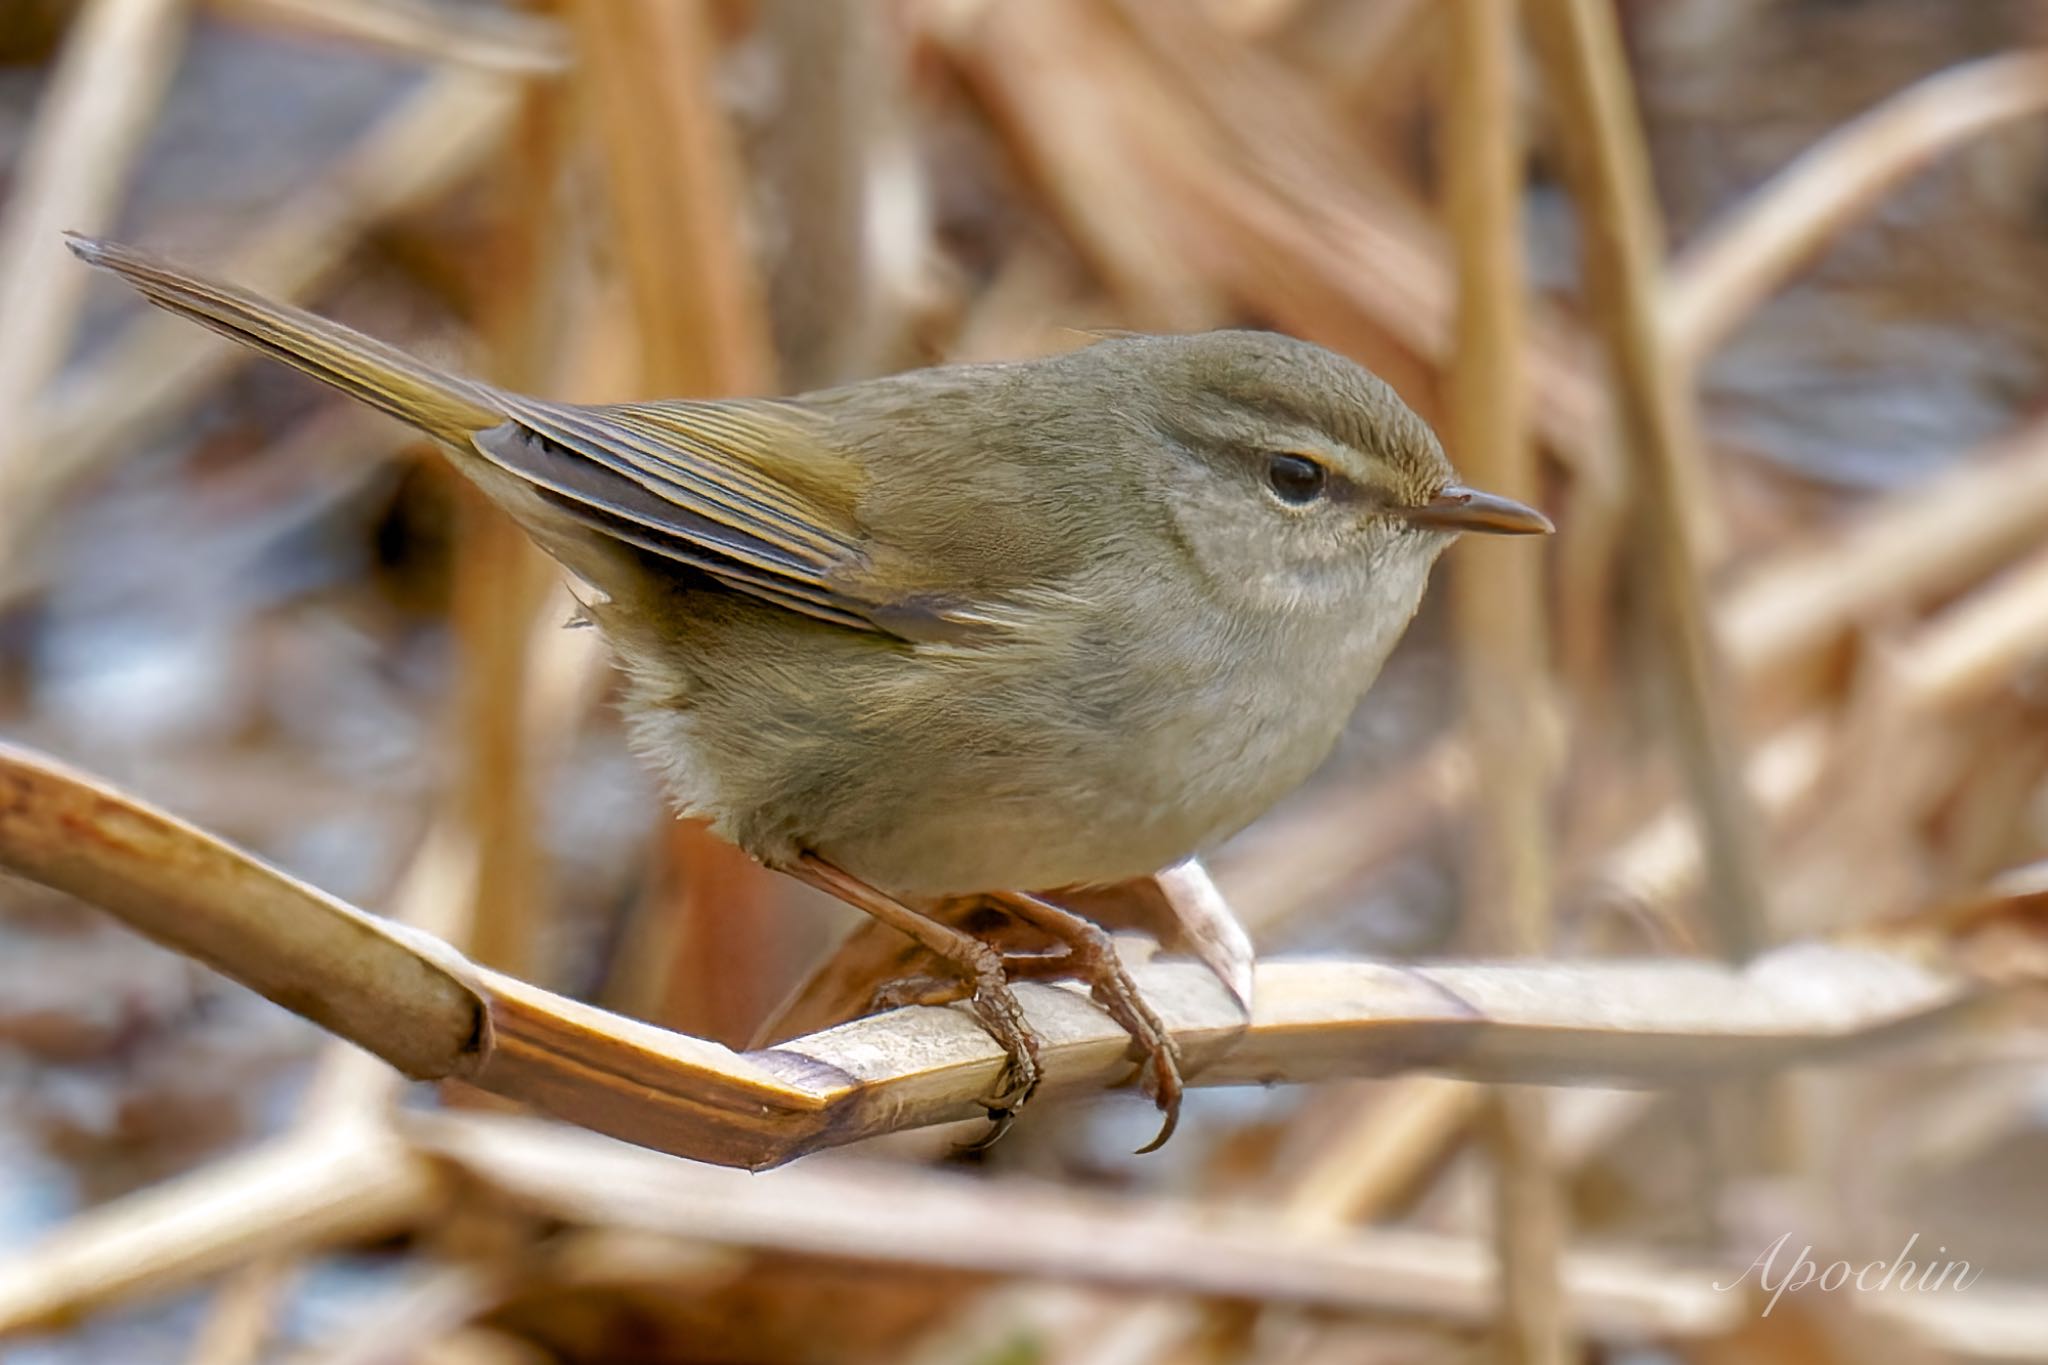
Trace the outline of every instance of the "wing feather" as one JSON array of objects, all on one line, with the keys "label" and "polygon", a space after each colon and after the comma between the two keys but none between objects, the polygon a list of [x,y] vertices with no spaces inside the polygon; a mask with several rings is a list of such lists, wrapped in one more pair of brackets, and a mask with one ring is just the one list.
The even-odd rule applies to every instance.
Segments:
[{"label": "wing feather", "polygon": [[866,475],[856,463],[831,448],[815,415],[788,402],[744,400],[577,406],[496,393],[511,421],[474,437],[478,453],[540,493],[550,504],[601,535],[703,573],[738,592],[834,625],[889,635],[918,644],[965,643],[1017,629],[1031,613],[1024,599],[968,598],[929,591],[863,592],[872,570],[865,531],[854,512]]},{"label": "wing feather", "polygon": [[[781,430],[763,423],[741,431],[719,420],[719,403],[579,407],[515,397],[505,404],[509,414],[521,425],[681,506],[823,566],[860,557],[858,531],[851,519],[851,488],[844,505],[834,506],[819,498],[800,498],[774,480],[773,468],[791,459],[776,443],[798,441],[813,444],[813,437],[793,423]],[[659,407],[667,421],[657,425],[646,414]]]},{"label": "wing feather", "polygon": [[869,605],[825,583],[828,567],[818,559],[763,540],[734,519],[721,519],[615,468],[516,421],[478,434],[472,444],[492,464],[524,482],[557,509],[604,536],[709,575],[730,588],[834,624],[862,630],[884,629],[865,614]]}]

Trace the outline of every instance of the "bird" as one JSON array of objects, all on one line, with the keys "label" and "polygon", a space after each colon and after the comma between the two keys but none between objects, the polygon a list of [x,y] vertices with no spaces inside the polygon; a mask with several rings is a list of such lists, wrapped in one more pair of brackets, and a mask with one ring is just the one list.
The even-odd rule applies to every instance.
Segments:
[{"label": "bird", "polygon": [[[920,999],[963,999],[1006,1052],[1004,1076],[983,1102],[999,1130],[1038,1085],[1038,1049],[1010,981],[1055,959],[1133,1036],[1142,1087],[1165,1114],[1154,1148],[1172,1133],[1182,1093],[1177,1048],[1099,926],[1056,904],[1049,894],[1143,877],[1217,844],[1255,820],[1319,766],[1420,605],[1433,562],[1460,533],[1549,533],[1551,522],[1527,504],[1462,485],[1430,427],[1380,378],[1341,355],[1280,333],[1234,329],[1175,335],[1116,334],[1039,359],[929,367],[789,397],[576,404],[531,397],[444,371],[344,326],[110,240],[67,234],[77,257],[118,274],[151,302],[298,369],[419,430],[573,576],[621,669],[629,740],[675,804],[763,863],[853,904],[932,950],[956,979]],[[937,912],[964,903],[989,904],[1052,938],[1064,953],[1006,956]]]}]

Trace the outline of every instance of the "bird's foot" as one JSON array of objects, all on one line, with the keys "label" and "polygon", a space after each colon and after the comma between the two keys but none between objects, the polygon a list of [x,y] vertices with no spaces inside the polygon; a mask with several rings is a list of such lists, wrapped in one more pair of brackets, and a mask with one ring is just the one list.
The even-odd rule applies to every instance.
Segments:
[{"label": "bird's foot", "polygon": [[[1035,1093],[1041,1078],[1038,1042],[1011,987],[1003,954],[975,937],[902,903],[821,859],[806,854],[782,869],[910,936],[959,974],[962,983],[949,994],[927,978],[920,989],[917,978],[900,985],[908,993],[898,1003],[935,1003],[963,999],[1005,1053],[1008,1061],[996,1090],[980,1102],[995,1124],[993,1132],[973,1146],[984,1147],[1003,1134],[1019,1108]],[[883,992],[897,991],[899,983],[892,983]]]},{"label": "bird's foot", "polygon": [[1056,977],[1086,980],[1092,997],[1131,1038],[1140,1060],[1140,1085],[1165,1116],[1159,1133],[1140,1152],[1154,1151],[1170,1138],[1178,1122],[1183,1091],[1178,1044],[1138,990],[1107,931],[1086,918],[1040,898],[1022,893],[992,893],[984,899],[1063,944],[1063,951],[1007,955],[970,934],[899,901],[817,857],[804,855],[782,869],[905,933],[945,962],[960,978],[956,984],[920,976],[886,984],[875,994],[878,1005],[966,1003],[1007,1055],[1007,1067],[996,1091],[980,1101],[997,1127],[978,1147],[998,1138],[1040,1083],[1039,1046],[1011,985],[1012,979]]},{"label": "bird's foot", "polygon": [[1140,1057],[1140,1086],[1164,1115],[1160,1131],[1138,1154],[1155,1151],[1173,1135],[1179,1119],[1183,1089],[1178,1044],[1138,989],[1118,953],[1112,935],[1093,922],[1042,899],[1021,893],[998,893],[991,900],[1065,944],[1064,953],[1034,956],[1034,971],[1086,981],[1092,997],[1129,1036]]}]

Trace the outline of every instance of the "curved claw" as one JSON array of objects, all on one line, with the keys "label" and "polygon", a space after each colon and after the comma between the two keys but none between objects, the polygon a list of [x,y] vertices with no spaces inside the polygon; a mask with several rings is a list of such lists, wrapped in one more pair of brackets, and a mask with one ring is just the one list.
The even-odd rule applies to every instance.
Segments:
[{"label": "curved claw", "polygon": [[1182,1103],[1182,1084],[1178,1066],[1178,1049],[1170,1036],[1162,1032],[1147,1058],[1142,1090],[1153,1099],[1163,1116],[1161,1128],[1151,1141],[1136,1150],[1135,1155],[1145,1155],[1160,1149],[1175,1133],[1180,1119]]},{"label": "curved claw", "polygon": [[1164,1116],[1159,1132],[1146,1144],[1134,1150],[1134,1155],[1147,1155],[1160,1149],[1170,1140],[1177,1128],[1181,1108],[1177,1102],[1169,1107],[1163,1107]]}]

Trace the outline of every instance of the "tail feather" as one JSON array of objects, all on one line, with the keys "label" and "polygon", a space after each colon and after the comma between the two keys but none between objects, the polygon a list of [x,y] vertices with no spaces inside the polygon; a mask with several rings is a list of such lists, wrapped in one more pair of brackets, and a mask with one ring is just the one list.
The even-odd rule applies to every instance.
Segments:
[{"label": "tail feather", "polygon": [[236,341],[274,357],[442,440],[465,446],[470,436],[508,420],[486,386],[440,371],[384,343],[316,315],[195,274],[122,244],[75,234],[66,234],[69,248],[86,263],[117,272],[157,306],[200,323]]}]

